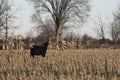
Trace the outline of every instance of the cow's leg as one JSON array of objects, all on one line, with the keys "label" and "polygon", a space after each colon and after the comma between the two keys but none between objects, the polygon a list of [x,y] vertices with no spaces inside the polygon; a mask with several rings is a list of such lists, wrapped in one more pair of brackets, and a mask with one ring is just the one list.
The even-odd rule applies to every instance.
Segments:
[{"label": "cow's leg", "polygon": [[45,57],[46,55],[47,48],[45,46],[42,52],[42,57]]},{"label": "cow's leg", "polygon": [[35,56],[35,52],[34,48],[31,48],[30,51],[30,56],[33,57]]},{"label": "cow's leg", "polygon": [[46,53],[45,53],[41,55],[43,56],[41,57],[45,57]]}]

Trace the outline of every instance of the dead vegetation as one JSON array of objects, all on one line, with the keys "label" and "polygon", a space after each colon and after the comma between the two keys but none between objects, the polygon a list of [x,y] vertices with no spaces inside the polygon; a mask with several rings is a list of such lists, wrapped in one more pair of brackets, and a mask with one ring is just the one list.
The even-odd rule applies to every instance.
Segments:
[{"label": "dead vegetation", "polygon": [[29,51],[7,51],[0,51],[0,80],[119,80],[120,78],[120,52],[119,54],[120,50],[119,49],[113,50],[107,49],[109,50],[101,49],[90,49],[86,50],[70,50],[66,51],[48,50],[47,52],[47,56],[44,58],[43,58],[39,56],[35,56],[35,58],[34,59],[29,56],[30,55]]}]

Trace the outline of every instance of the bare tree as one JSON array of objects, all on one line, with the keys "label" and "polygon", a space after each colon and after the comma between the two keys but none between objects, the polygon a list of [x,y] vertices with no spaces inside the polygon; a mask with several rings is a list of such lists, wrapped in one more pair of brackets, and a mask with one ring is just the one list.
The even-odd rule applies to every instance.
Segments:
[{"label": "bare tree", "polygon": [[[51,20],[47,19],[44,21],[42,21],[41,16],[38,10],[37,12],[35,12],[32,16],[32,22],[35,23],[35,27],[34,27],[38,33],[38,35],[41,35],[39,33],[45,33],[45,36],[46,34],[48,38],[53,37],[55,33],[54,25]],[[43,36],[43,35],[42,34],[42,36]]]},{"label": "bare tree", "polygon": [[[5,19],[4,21],[5,14],[10,8],[8,4],[8,0],[0,0],[0,28],[4,28],[3,27],[5,24]],[[2,30],[3,29],[1,29],[1,30]]]},{"label": "bare tree", "polygon": [[113,42],[116,44],[116,42],[117,42],[119,37],[118,36],[117,30],[115,29],[117,29],[115,24],[113,23],[111,23],[110,30],[110,34]]},{"label": "bare tree", "polygon": [[5,32],[5,44],[8,44],[6,43],[8,39],[8,30],[11,29],[16,28],[12,25],[13,21],[14,17],[15,19],[14,13],[12,13],[12,3],[11,5],[9,0],[0,0],[0,30]]},{"label": "bare tree", "polygon": [[[57,40],[58,45],[59,47],[59,42],[61,38],[61,34],[62,28],[63,28],[67,25],[72,26],[71,24],[75,25],[80,24],[80,23],[85,21],[85,20],[88,15],[88,13],[90,9],[89,0],[29,0],[31,1],[35,4],[34,5],[36,12],[38,12],[45,17],[42,18],[44,18],[43,21],[46,17],[47,20],[46,16],[50,18],[54,25],[55,31],[55,36]],[[46,15],[43,15],[44,14]]]},{"label": "bare tree", "polygon": [[114,19],[112,23],[111,24],[111,34],[113,42],[116,43],[118,41],[120,41],[120,7],[117,8],[119,9],[115,12],[113,14]]},{"label": "bare tree", "polygon": [[105,40],[105,24],[103,22],[101,17],[99,15],[98,17],[98,21],[94,23],[96,23],[96,29],[95,29],[97,32],[97,34],[100,40],[100,43],[103,44]]}]

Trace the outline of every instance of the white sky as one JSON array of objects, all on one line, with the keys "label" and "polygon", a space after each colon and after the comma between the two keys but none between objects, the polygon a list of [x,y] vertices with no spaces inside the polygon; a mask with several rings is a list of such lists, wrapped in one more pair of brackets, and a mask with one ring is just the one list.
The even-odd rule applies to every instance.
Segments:
[{"label": "white sky", "polygon": [[[87,22],[85,27],[82,27],[82,31],[81,29],[82,34],[86,33],[94,37],[95,36],[96,38],[96,32],[95,34],[94,28],[96,27],[95,23],[97,16],[101,16],[103,21],[105,21],[106,24],[108,22],[106,21],[107,19],[112,20],[113,18],[112,13],[117,10],[118,5],[120,4],[120,0],[92,0],[92,4],[91,2],[92,8],[90,14],[90,16],[88,20],[88,24]],[[106,34],[107,36],[105,37],[109,37],[111,36],[107,34],[109,33],[107,29]]]},{"label": "white sky", "polygon": [[[92,0],[91,2],[92,8],[90,14],[90,16],[87,23],[86,23],[85,27],[82,27],[80,31],[79,29],[78,31],[78,28],[76,32],[80,32],[81,31],[81,34],[87,33],[92,36],[97,36],[94,34],[96,34],[94,30],[93,32],[93,28],[95,27],[94,23],[96,16],[102,16],[103,20],[107,19],[106,18],[106,17],[111,20],[112,20],[112,11],[113,13],[116,9],[117,10],[118,5],[120,4],[120,0]],[[13,2],[16,8],[18,8],[18,11],[16,15],[18,18],[16,24],[19,24],[20,27],[19,30],[18,29],[16,33],[19,34],[26,34],[29,30],[30,32],[30,28],[33,27],[32,23],[30,21],[30,17],[34,11],[32,9],[32,5],[30,4],[31,3],[25,0],[12,0],[15,2]]]}]

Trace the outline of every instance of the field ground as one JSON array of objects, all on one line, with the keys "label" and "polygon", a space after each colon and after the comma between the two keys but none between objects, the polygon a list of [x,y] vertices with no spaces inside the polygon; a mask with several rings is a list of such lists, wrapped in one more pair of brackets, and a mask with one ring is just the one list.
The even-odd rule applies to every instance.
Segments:
[{"label": "field ground", "polygon": [[34,59],[30,57],[30,55],[29,51],[24,51],[20,52],[16,51],[0,51],[0,80],[120,80],[120,49],[111,50],[109,49],[90,49],[88,50],[69,50],[65,51],[49,50],[47,52],[47,56],[44,58],[40,56],[35,56],[35,58]]}]

